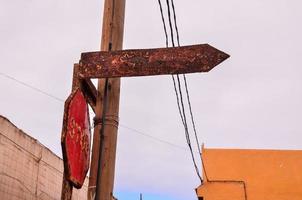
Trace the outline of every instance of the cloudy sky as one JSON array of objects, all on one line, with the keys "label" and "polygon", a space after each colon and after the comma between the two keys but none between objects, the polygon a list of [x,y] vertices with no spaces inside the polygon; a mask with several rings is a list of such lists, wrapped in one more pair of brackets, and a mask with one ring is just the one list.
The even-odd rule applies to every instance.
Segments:
[{"label": "cloudy sky", "polygon": [[[199,139],[209,148],[259,148],[282,149],[301,149],[302,87],[302,62],[300,58],[302,54],[301,0],[228,0],[175,0],[180,34],[181,45],[208,43],[230,54],[232,57],[207,74],[188,75],[188,81]],[[60,140],[63,110],[63,102],[70,93],[73,63],[78,62],[81,52],[99,50],[102,16],[103,0],[25,0],[0,0],[0,88],[1,92],[0,105],[0,114],[5,116],[21,129],[61,156]],[[120,123],[117,154],[115,193],[122,200],[139,199],[139,193],[143,193],[146,200],[156,199],[175,200],[196,200],[194,190],[199,184],[186,146],[184,133],[178,114],[171,76],[160,77],[126,78],[122,80],[120,115]],[[125,26],[124,49],[141,48],[164,47],[165,41],[157,0],[127,0]],[[55,98],[44,95],[17,82],[11,77],[53,95]]]}]

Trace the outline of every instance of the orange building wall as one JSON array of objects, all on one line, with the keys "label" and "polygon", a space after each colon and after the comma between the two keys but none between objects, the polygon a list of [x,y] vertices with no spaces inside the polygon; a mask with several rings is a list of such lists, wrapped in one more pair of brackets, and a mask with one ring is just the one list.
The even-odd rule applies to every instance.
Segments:
[{"label": "orange building wall", "polygon": [[276,200],[302,200],[302,151],[290,150],[256,150],[222,149],[203,149],[202,157],[204,161],[204,166],[203,173],[205,181],[202,185],[197,188],[197,195],[205,200]]}]

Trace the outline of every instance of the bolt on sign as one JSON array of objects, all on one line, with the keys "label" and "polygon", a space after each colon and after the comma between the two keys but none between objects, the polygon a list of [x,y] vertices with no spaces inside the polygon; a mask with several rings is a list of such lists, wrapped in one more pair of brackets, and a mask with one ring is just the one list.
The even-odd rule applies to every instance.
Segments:
[{"label": "bolt on sign", "polygon": [[65,110],[64,115],[62,136],[61,140],[64,160],[64,166],[66,170],[67,174],[67,179],[71,182],[73,186],[77,188],[81,188],[84,182],[87,172],[89,168],[90,156],[90,139],[91,135],[90,130],[90,125],[88,105],[84,95],[80,88],[76,88],[68,98],[65,103]]}]

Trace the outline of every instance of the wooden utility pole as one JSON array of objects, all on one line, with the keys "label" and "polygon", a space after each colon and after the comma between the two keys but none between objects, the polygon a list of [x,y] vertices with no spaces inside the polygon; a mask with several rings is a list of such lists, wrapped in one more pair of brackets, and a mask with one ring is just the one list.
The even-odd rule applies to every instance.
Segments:
[{"label": "wooden utility pole", "polygon": [[64,170],[63,176],[62,189],[61,196],[61,200],[70,200],[72,199],[72,195],[73,187],[69,181],[68,181],[66,177],[66,173]]},{"label": "wooden utility pole", "polygon": [[[151,76],[169,74],[178,74],[202,72],[208,72],[229,57],[227,54],[207,44],[194,45],[181,47],[132,50],[122,50],[125,8],[125,0],[105,0],[104,9],[103,26],[101,47],[101,51],[97,52],[90,52],[82,53],[81,58],[79,63],[75,65],[73,80],[73,90],[65,102],[62,135],[61,139],[64,163],[64,175],[62,195],[62,200],[70,200],[73,186],[78,189],[82,187],[89,166],[90,144],[90,135],[88,103],[95,113],[93,142],[89,182],[88,195],[88,200],[114,200],[113,194],[115,166],[119,109],[120,83],[120,77],[145,76]],[[91,81],[90,78],[99,78],[97,90]]]},{"label": "wooden utility pole", "polygon": [[[94,131],[92,152],[91,163],[89,180],[88,197],[89,200],[94,200],[97,195],[98,199],[95,200],[109,200],[113,199],[112,195],[113,191],[116,154],[119,108],[120,86],[120,78],[109,78],[106,85],[106,79],[98,79],[98,90],[95,113],[96,113],[94,121],[95,124]],[[122,50],[124,25],[125,5],[125,0],[105,0],[104,6],[103,23],[101,45],[101,51]],[[105,87],[107,87],[107,101],[106,108],[104,108],[104,97]],[[96,194],[96,189],[98,187],[98,194]],[[100,154],[101,152],[101,160],[99,161]],[[99,162],[101,166],[97,166]]]}]

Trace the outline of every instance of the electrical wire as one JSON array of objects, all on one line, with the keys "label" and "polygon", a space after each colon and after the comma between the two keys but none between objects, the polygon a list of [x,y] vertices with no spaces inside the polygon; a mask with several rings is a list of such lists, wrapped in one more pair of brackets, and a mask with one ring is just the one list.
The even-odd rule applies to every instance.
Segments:
[{"label": "electrical wire", "polygon": [[[183,74],[183,78],[184,80],[186,93],[188,105],[190,113],[191,121],[192,124],[195,137],[195,141],[196,141],[199,153],[201,156],[201,152],[199,140],[197,134],[195,122],[194,117],[192,110],[192,108],[190,98],[188,87],[186,76],[187,75]],[[177,22],[176,11],[174,3],[174,0],[171,0],[173,14],[174,20],[174,26],[177,38],[177,43],[179,47],[180,45],[179,32]]]},{"label": "electrical wire", "polygon": [[174,0],[171,0],[172,7],[174,20],[174,25],[176,33],[178,46],[180,46],[179,31],[178,30],[177,21],[175,8],[174,4]]},{"label": "electrical wire", "polygon": [[189,147],[191,154],[192,160],[197,174],[202,184],[203,181],[199,171],[199,169],[196,163],[195,157],[193,153],[193,149],[191,144],[189,132],[186,119],[185,110],[185,109],[182,96],[181,86],[179,78],[179,76],[177,76],[178,80],[178,84],[180,95],[181,98],[180,98],[182,106],[183,112],[184,122],[184,126],[186,135],[187,143]]},{"label": "electrical wire", "polygon": [[143,136],[153,140],[161,143],[164,144],[168,145],[172,147],[184,150],[189,150],[186,147],[175,144],[170,142],[166,140],[161,139],[145,133],[136,129],[126,126],[127,125],[120,124],[120,127],[130,130],[132,131],[130,132],[136,133]]},{"label": "electrical wire", "polygon": [[163,23],[164,30],[166,41],[165,40],[166,44],[166,47],[168,47],[168,36],[166,26],[164,17],[163,12],[161,1],[162,0],[158,0],[159,5],[160,9],[161,16]]},{"label": "electrical wire", "polygon": [[[192,106],[191,104],[189,92],[188,87],[186,76],[187,75],[183,74],[183,79],[184,79],[186,95],[189,109],[190,113],[191,121],[193,128],[195,136],[195,138],[197,145],[200,156],[201,154],[201,152],[199,140],[197,134],[195,122],[194,117],[192,110]],[[176,32],[178,46],[180,46],[179,33],[178,29],[176,13],[175,9],[174,0],[171,0],[172,10],[173,11],[174,23],[175,32]],[[179,80],[178,81],[179,83]]]},{"label": "electrical wire", "polygon": [[[185,150],[187,150],[188,149],[183,146],[181,146],[167,141],[162,139],[145,133],[134,128],[133,128],[121,123],[119,123],[119,126],[125,129],[127,129],[131,131],[146,137],[153,140],[157,141],[170,146]],[[26,87],[35,91],[37,91],[42,94],[47,96],[48,97],[57,101],[65,103],[64,102],[64,100],[53,95],[50,95],[49,93],[42,90],[36,87],[30,85],[13,77],[0,72],[0,76],[1,75],[18,83]]]},{"label": "electrical wire", "polygon": [[26,83],[15,78],[4,73],[0,72],[0,75],[4,77],[14,81],[18,83],[35,91],[45,95],[56,100],[60,102],[64,102],[64,100],[57,97],[53,95],[38,88]]},{"label": "electrical wire", "polygon": [[189,92],[187,82],[186,77],[184,74],[183,77],[184,80],[186,93],[188,105],[189,105],[189,109],[190,113],[191,121],[193,128],[194,133],[196,142],[197,144],[199,154],[200,156],[202,152],[201,151],[201,146],[199,142],[199,140],[197,134],[195,123],[194,117],[191,104]]},{"label": "electrical wire", "polygon": [[170,4],[169,0],[166,0],[167,7],[168,13],[168,18],[170,30],[172,45],[174,48],[175,46],[174,39],[173,28],[171,18]]},{"label": "electrical wire", "polygon": [[[178,73],[176,76],[176,81],[174,75],[172,75],[173,84],[176,97],[179,114],[185,130],[185,135],[186,139],[191,155],[194,167],[199,178],[201,182],[203,182],[196,162],[192,147],[191,142],[189,131],[186,118],[185,109],[182,92],[181,83],[179,77]],[[184,77],[186,92],[187,100],[189,105],[191,118],[195,135],[195,138],[197,142],[198,148],[199,153],[201,153],[194,120],[193,115],[189,94],[188,88],[185,76]],[[170,5],[170,1],[166,0],[168,16],[169,25],[171,37],[172,46],[175,47],[174,37],[171,16]],[[175,8],[174,1],[172,0],[171,2],[172,6],[174,21],[174,27],[176,31],[177,42],[178,46],[180,46],[179,37],[178,27],[177,25]],[[166,42],[168,39],[167,35],[168,36],[166,27],[165,22],[164,16],[160,0],[158,0],[160,8],[163,26],[164,26],[164,30],[166,38]],[[168,44],[167,41],[166,44]]]}]

